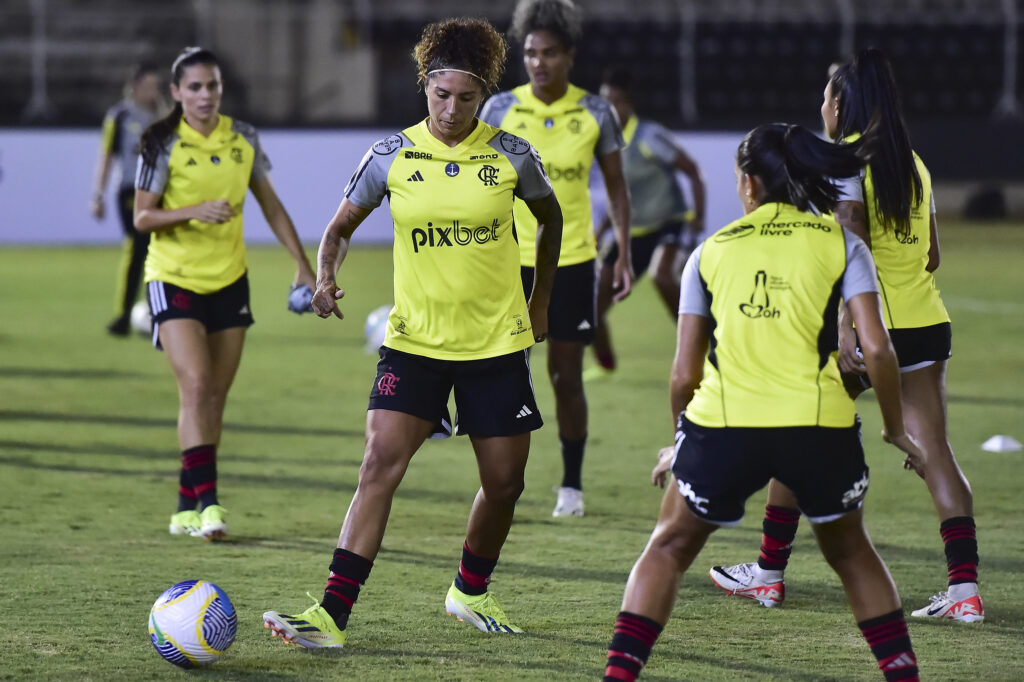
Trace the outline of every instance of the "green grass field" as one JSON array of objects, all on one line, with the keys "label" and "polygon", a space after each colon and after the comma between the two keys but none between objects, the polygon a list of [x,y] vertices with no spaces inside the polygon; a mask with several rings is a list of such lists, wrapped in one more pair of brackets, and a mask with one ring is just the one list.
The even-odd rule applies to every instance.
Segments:
[{"label": "green grass field", "polygon": [[[649,537],[661,494],[648,483],[656,451],[672,439],[666,380],[674,345],[674,328],[647,281],[612,316],[622,369],[611,379],[587,385],[592,427],[585,471],[587,516],[577,519],[551,519],[560,461],[543,346],[533,356],[538,399],[549,425],[535,435],[524,496],[492,585],[526,635],[490,637],[444,615],[443,599],[458,563],[468,510],[478,483],[467,439],[426,443],[398,492],[383,548],[351,621],[348,648],[334,656],[312,654],[270,639],[260,622],[263,610],[302,611],[323,589],[335,539],[356,482],[362,450],[365,407],[376,358],[362,351],[363,321],[370,310],[391,300],[391,259],[387,249],[356,249],[343,270],[345,322],[295,316],[284,310],[290,264],[282,249],[252,248],[249,266],[256,319],[227,409],[220,459],[221,502],[230,509],[231,541],[215,545],[166,533],[177,485],[176,388],[165,359],[142,338],[116,339],[106,336],[117,254],[114,249],[3,249],[0,261],[0,679],[181,679],[187,675],[160,659],[148,641],[148,608],[174,582],[200,577],[216,582],[229,593],[240,615],[237,641],[219,663],[188,679],[263,680],[356,679],[558,680],[599,678],[628,571]],[[954,355],[949,374],[950,438],[975,491],[986,623],[979,625],[913,621],[910,628],[924,677],[944,680],[1024,680],[1024,533],[1019,506],[1024,454],[983,452],[980,443],[1001,432],[1024,441],[1024,299],[1024,228],[945,224],[939,281],[954,321]],[[821,558],[806,523],[802,524],[787,580],[787,602],[774,611],[720,594],[706,577],[710,566],[756,558],[764,496],[757,494],[742,525],[715,534],[684,580],[673,615],[645,670],[645,680],[876,680],[882,677],[848,610],[838,581]],[[873,479],[867,503],[867,525],[910,610],[946,584],[937,520],[923,483],[900,467],[902,456],[881,442],[878,412],[871,396],[858,400]]]}]

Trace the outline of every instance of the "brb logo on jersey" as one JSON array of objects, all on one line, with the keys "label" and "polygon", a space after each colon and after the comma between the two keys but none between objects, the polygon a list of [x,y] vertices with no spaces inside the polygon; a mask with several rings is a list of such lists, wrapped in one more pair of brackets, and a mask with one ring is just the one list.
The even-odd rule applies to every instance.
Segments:
[{"label": "brb logo on jersey", "polygon": [[498,229],[500,225],[498,219],[493,219],[491,226],[465,227],[460,225],[459,221],[453,221],[452,225],[445,227],[434,227],[432,223],[428,223],[426,229],[420,228],[413,229],[410,234],[414,252],[418,253],[420,247],[442,247],[465,246],[475,243],[481,245],[498,240]]}]

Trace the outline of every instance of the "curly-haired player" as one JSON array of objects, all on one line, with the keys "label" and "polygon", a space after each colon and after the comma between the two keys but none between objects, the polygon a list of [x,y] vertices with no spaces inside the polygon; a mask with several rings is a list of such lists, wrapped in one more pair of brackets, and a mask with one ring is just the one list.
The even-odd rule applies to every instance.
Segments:
[{"label": "curly-haired player", "polygon": [[[470,435],[481,482],[470,516],[459,569],[445,600],[446,611],[486,632],[519,633],[487,587],[511,525],[516,502],[523,489],[531,433],[542,425],[531,382],[527,348],[545,338],[551,288],[557,266],[562,224],[561,210],[535,151],[526,140],[486,124],[474,117],[486,93],[495,88],[507,54],[501,36],[484,20],[450,19],[427,26],[414,53],[430,116],[416,125],[376,142],[353,174],[338,211],[327,227],[320,248],[314,309],[321,317],[342,316],[336,302],[344,295],[335,278],[355,229],[387,194],[394,223],[395,299],[370,396],[364,455],[358,486],[343,524],[322,601],[294,617],[271,611],[264,614],[265,625],[287,640],[312,648],[344,646],[350,612],[379,550],[395,492],[415,452],[434,431],[451,431],[447,400],[453,389],[458,410],[456,432]],[[513,198],[526,206],[537,225],[536,282],[528,301],[520,285],[519,254],[513,227]]]},{"label": "curly-haired player", "polygon": [[[571,0],[522,0],[515,9],[511,34],[522,47],[529,83],[493,96],[485,106],[480,119],[525,137],[538,149],[567,221],[549,310],[550,332],[548,371],[556,399],[556,412],[563,463],[563,475],[553,516],[583,516],[582,467],[588,430],[588,414],[582,375],[584,347],[593,341],[597,322],[596,299],[596,241],[593,230],[589,186],[590,170],[596,157],[604,178],[619,254],[612,267],[614,298],[620,300],[630,293],[632,277],[629,225],[630,201],[624,174],[621,150],[626,146],[618,120],[609,102],[570,83],[568,79],[581,33],[580,13]],[[515,217],[520,246],[524,288],[529,291],[534,275],[535,221],[521,205],[516,207]]]}]

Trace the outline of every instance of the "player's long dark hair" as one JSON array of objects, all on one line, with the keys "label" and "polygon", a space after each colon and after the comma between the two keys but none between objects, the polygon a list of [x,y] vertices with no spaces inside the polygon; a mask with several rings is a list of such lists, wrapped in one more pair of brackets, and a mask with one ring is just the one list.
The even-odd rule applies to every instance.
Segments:
[{"label": "player's long dark hair", "polygon": [[515,8],[509,33],[516,42],[522,44],[528,34],[535,31],[545,30],[554,34],[566,50],[574,49],[582,34],[582,21],[580,9],[570,0],[520,0]]},{"label": "player's long dark hair", "polygon": [[840,66],[831,77],[832,95],[838,98],[837,137],[841,139],[864,130],[873,117],[878,116],[880,138],[877,150],[870,163],[875,202],[874,208],[881,217],[883,230],[891,229],[900,234],[907,234],[910,229],[910,212],[924,200],[922,182],[916,166],[893,70],[890,63],[883,53],[871,47],[860,52],[853,61]]},{"label": "player's long dark hair", "polygon": [[505,41],[489,22],[483,19],[452,18],[427,25],[413,51],[413,57],[417,64],[419,83],[425,86],[430,71],[452,68],[470,72],[478,77],[487,93],[495,91],[505,66],[507,50]]},{"label": "player's long dark hair", "polygon": [[[144,161],[150,164],[154,163],[157,157],[180,122],[183,112],[181,103],[177,101],[167,116],[152,123],[143,133],[140,140],[141,154]],[[179,85],[185,69],[190,66],[200,64],[219,66],[219,62],[213,53],[208,50],[198,47],[187,47],[177,56],[172,65],[171,72],[171,81],[175,86]]]},{"label": "player's long dark hair", "polygon": [[760,125],[746,135],[737,150],[737,165],[742,172],[760,178],[766,193],[759,199],[761,203],[777,202],[790,204],[805,212],[812,206],[822,211],[832,211],[838,198],[838,189],[829,179],[856,176],[867,162],[877,141],[877,124],[869,125],[856,142],[834,144],[821,139],[802,126],[780,123]]}]

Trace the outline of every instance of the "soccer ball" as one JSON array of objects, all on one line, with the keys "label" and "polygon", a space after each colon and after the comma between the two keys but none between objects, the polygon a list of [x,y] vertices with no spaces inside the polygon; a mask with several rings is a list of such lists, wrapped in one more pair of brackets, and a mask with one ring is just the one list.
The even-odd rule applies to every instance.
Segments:
[{"label": "soccer ball", "polygon": [[153,646],[165,660],[183,668],[192,668],[210,665],[229,648],[235,638],[237,626],[237,616],[233,606],[226,593],[214,584],[204,580],[190,580],[173,585],[157,599],[150,612],[148,629]]},{"label": "soccer ball", "polygon": [[152,334],[152,326],[150,310],[148,303],[144,300],[140,300],[134,304],[131,310],[130,317],[131,328],[141,335],[146,336]]},{"label": "soccer ball", "polygon": [[364,334],[366,342],[366,351],[370,353],[375,353],[383,343],[386,335],[388,320],[392,307],[391,305],[385,305],[377,308],[370,312],[366,319],[364,327]]}]

